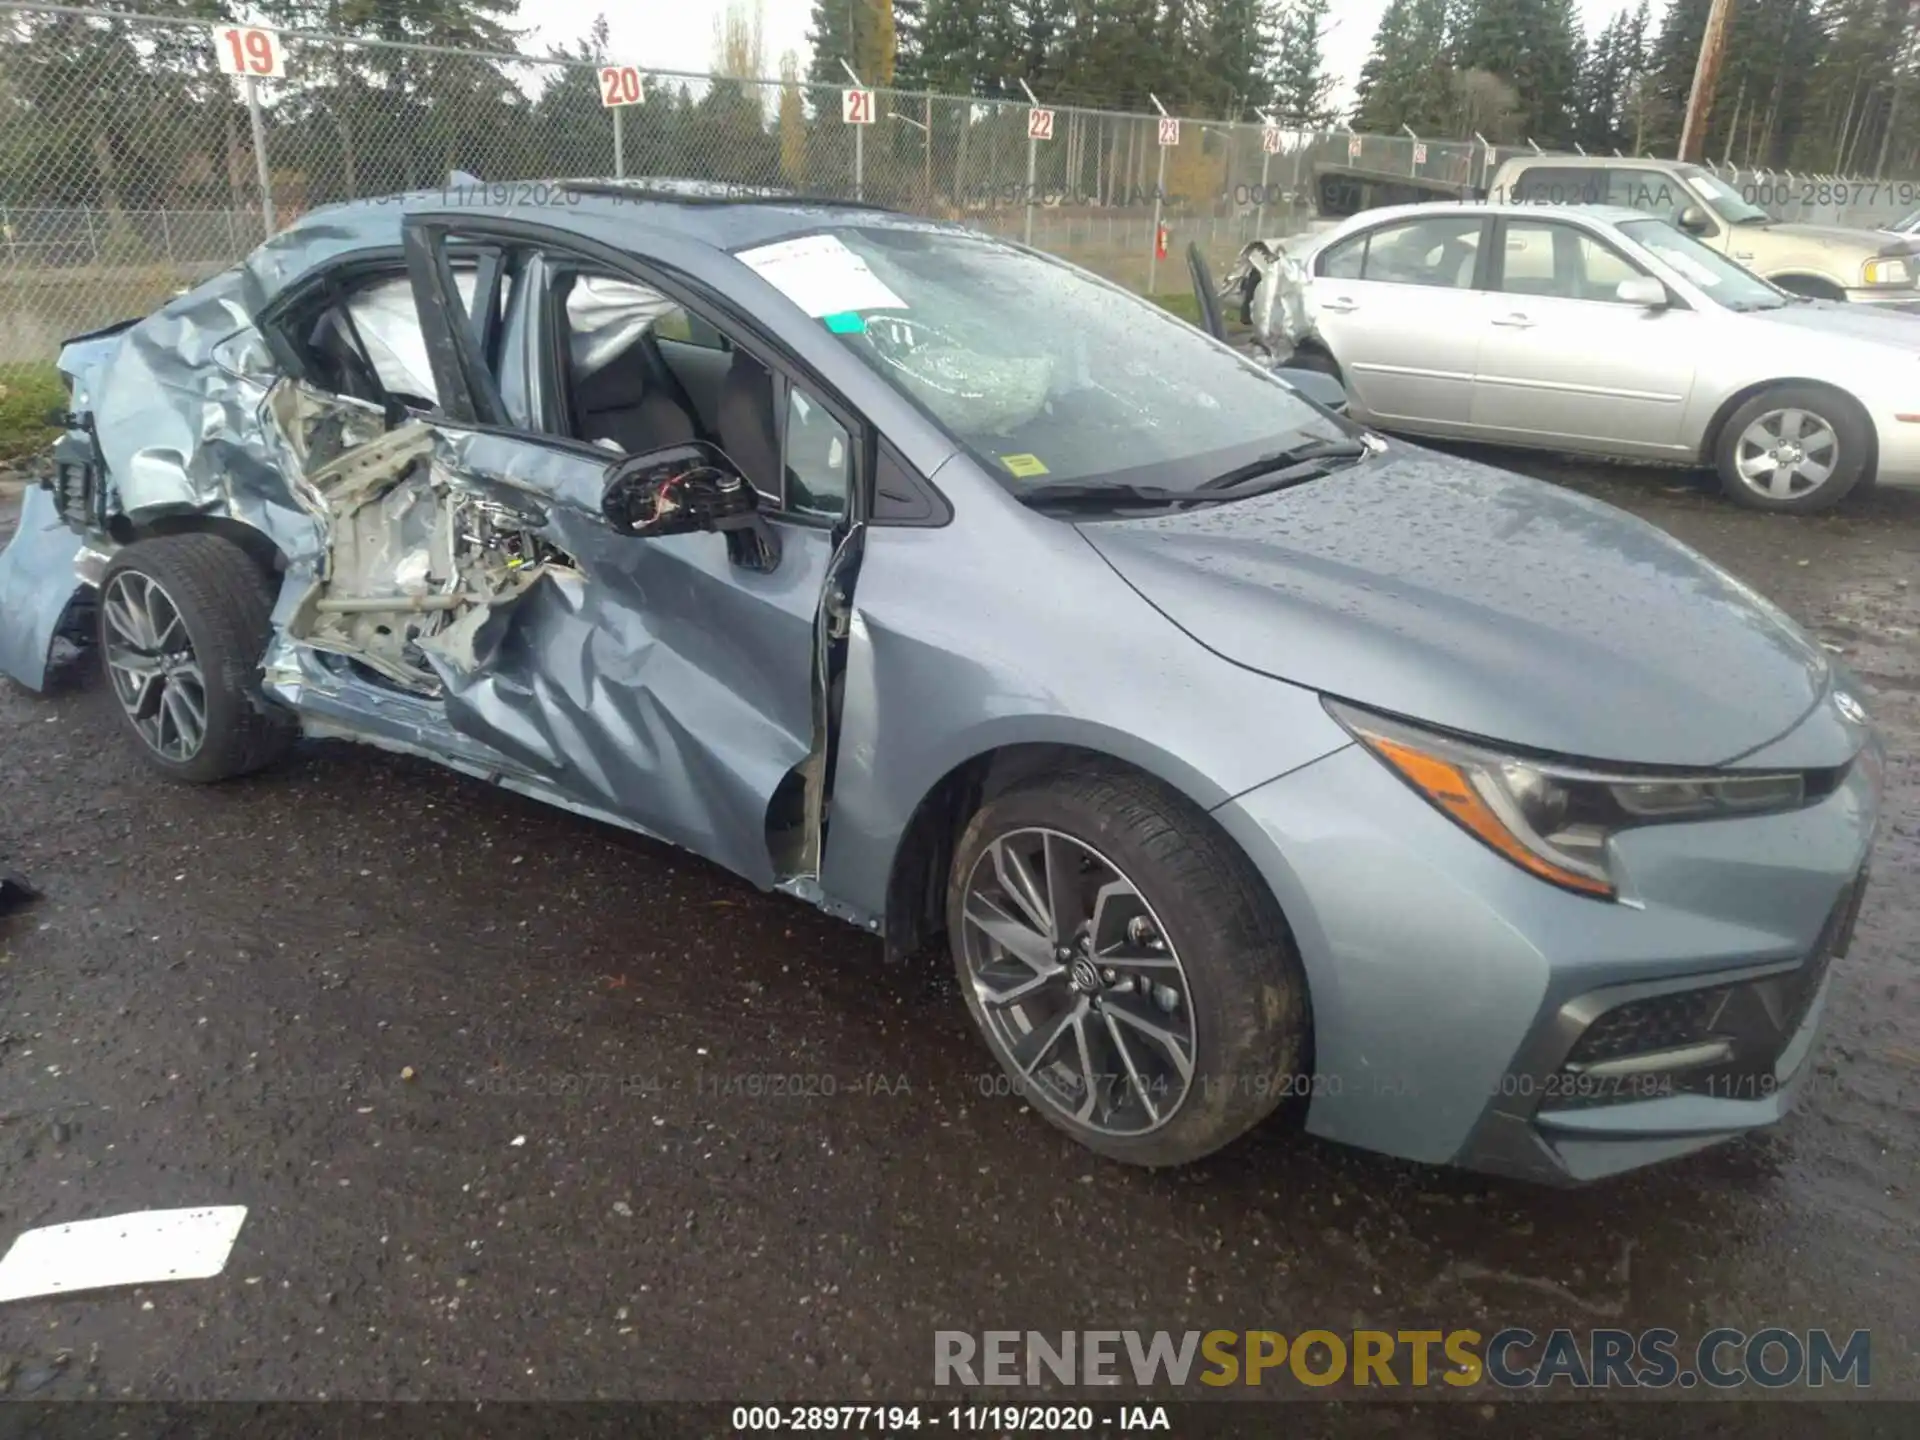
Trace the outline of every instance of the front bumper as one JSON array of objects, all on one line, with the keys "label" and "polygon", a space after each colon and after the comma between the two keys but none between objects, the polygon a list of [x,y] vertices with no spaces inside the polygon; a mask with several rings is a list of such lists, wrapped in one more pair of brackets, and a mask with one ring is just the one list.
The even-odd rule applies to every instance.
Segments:
[{"label": "front bumper", "polygon": [[[1842,785],[1817,804],[1789,814],[1637,829],[1615,839],[1622,899],[1596,902],[1534,879],[1459,830],[1360,748],[1350,747],[1223,805],[1215,814],[1260,867],[1287,913],[1309,980],[1314,1031],[1314,1080],[1306,1127],[1318,1135],[1390,1154],[1560,1183],[1588,1180],[1686,1153],[1780,1119],[1806,1079],[1829,983],[1822,958],[1839,938],[1878,818],[1877,765],[1857,762]],[[1739,988],[1739,1008],[1707,1016],[1712,1037],[1739,1019],[1736,1052],[1678,1078],[1567,1070],[1594,1057],[1576,1049],[1602,1017],[1634,1000]],[[1678,1051],[1699,1037],[1651,1032],[1643,1050]]]},{"label": "front bumper", "polygon": [[88,552],[80,536],[67,526],[48,490],[36,484],[25,491],[16,534],[0,553],[0,672],[37,691],[44,689],[52,644],[61,633],[77,633],[85,622],[84,606],[77,603],[84,584],[75,567]]}]

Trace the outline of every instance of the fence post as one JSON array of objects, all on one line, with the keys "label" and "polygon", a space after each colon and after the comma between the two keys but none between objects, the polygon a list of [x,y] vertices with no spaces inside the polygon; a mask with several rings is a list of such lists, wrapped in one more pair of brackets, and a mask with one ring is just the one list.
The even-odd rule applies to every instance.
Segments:
[{"label": "fence post", "polygon": [[164,207],[158,211],[162,233],[163,247],[168,264],[172,267],[178,263],[173,253],[171,245],[170,229],[167,219],[167,213]]},{"label": "fence post", "polygon": [[264,234],[269,238],[277,228],[268,161],[263,117],[259,102],[257,81],[251,74],[245,78],[245,90],[260,193]]},{"label": "fence post", "polygon": [[82,210],[88,236],[91,262],[96,265],[100,262],[100,255],[91,210]]},{"label": "fence post", "polygon": [[1154,204],[1147,293],[1149,297],[1157,293],[1157,264],[1161,230],[1167,146],[1160,145]]},{"label": "fence post", "polygon": [[613,122],[614,162],[615,178],[625,179],[623,123],[624,106],[612,106]]},{"label": "fence post", "polygon": [[[1160,242],[1163,206],[1167,145],[1161,142],[1157,147],[1159,154],[1153,213],[1153,228],[1150,240],[1147,294],[1150,298],[1157,293],[1157,265]],[[1162,118],[1167,117],[1168,113],[1154,95],[1149,91],[1149,98]]]},{"label": "fence post", "polygon": [[[1031,247],[1037,177],[1037,141],[1032,134],[1032,121],[1030,110],[1026,180],[1025,210],[1023,242]],[[1038,108],[1038,101],[1022,78],[1019,82],[1032,108]]]},{"label": "fence post", "polygon": [[1264,216],[1268,195],[1272,152],[1267,147],[1267,131],[1277,128],[1274,118],[1265,112],[1255,112],[1260,115],[1262,126],[1260,141],[1263,155],[1261,171],[1260,186],[1255,215],[1254,237],[1264,234]]},{"label": "fence post", "polygon": [[0,207],[0,237],[4,237],[7,249],[9,267],[17,267],[18,261],[14,231],[9,213],[4,207]]},{"label": "fence post", "polygon": [[1317,137],[1318,131],[1309,132],[1303,129],[1298,134],[1298,142],[1295,150],[1288,221],[1289,227],[1296,223],[1302,201],[1303,169],[1306,152],[1317,140],[1309,139],[1310,134]]}]

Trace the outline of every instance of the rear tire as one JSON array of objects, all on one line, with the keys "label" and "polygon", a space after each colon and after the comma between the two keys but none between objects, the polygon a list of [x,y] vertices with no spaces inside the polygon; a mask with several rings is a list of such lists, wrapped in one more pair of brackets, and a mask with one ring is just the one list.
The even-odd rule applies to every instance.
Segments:
[{"label": "rear tire", "polygon": [[262,693],[260,664],[271,635],[272,586],[270,578],[237,544],[217,535],[198,533],[157,537],[130,545],[115,553],[102,579],[96,624],[103,668],[137,749],[148,763],[173,778],[194,783],[213,782],[258,770],[282,756],[299,732],[293,716]]},{"label": "rear tire", "polygon": [[1147,1167],[1185,1164],[1214,1152],[1256,1125],[1291,1095],[1307,1093],[1310,1033],[1306,979],[1278,904],[1248,860],[1202,811],[1156,780],[1116,767],[1075,769],[995,797],[974,814],[957,848],[947,891],[949,940],[964,999],[1008,1082],[1043,1118],[1102,1156]]},{"label": "rear tire", "polygon": [[1755,509],[1785,513],[1815,513],[1836,506],[1867,477],[1875,440],[1871,420],[1856,402],[1838,391],[1811,385],[1781,384],[1767,388],[1738,408],[1722,428],[1715,449],[1715,463],[1725,494],[1738,503]]}]

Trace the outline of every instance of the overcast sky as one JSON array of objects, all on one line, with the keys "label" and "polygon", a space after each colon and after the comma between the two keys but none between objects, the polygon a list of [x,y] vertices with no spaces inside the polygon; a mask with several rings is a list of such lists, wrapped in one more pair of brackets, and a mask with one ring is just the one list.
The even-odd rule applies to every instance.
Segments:
[{"label": "overcast sky", "polygon": [[[596,14],[607,13],[615,58],[645,67],[699,71],[709,68],[715,51],[714,26],[727,7],[727,0],[641,0],[623,5],[606,0],[530,0],[522,6],[522,21],[541,21],[531,39],[538,49],[584,37]],[[1347,105],[1387,0],[1337,0],[1326,42],[1328,66],[1337,79],[1336,104]],[[806,69],[810,0],[765,0],[762,15],[768,73],[777,73],[779,55],[788,48],[798,52]],[[1583,11],[1590,31],[1600,29],[1617,11],[1628,8],[1633,0],[1584,0]]]}]

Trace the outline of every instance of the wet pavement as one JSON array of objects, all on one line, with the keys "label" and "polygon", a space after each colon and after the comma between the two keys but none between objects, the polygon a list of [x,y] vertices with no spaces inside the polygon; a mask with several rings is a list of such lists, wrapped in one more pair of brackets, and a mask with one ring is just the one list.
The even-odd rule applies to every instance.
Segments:
[{"label": "wet pavement", "polygon": [[1799,521],[1740,512],[1677,473],[1518,462],[1630,507],[1716,558],[1781,603],[1857,670],[1891,750],[1885,823],[1853,954],[1837,969],[1816,1082],[1778,1131],[1602,1186],[1566,1193],[1396,1163],[1270,1130],[1181,1173],[1140,1173],[1093,1160],[1005,1096],[940,957],[889,967],[874,940],[670,850],[408,759],[322,742],[259,778],[205,790],[169,785],[138,763],[90,666],[69,666],[46,697],[0,681],[0,855],[46,893],[0,928],[0,1232],[147,1207],[245,1203],[251,1213],[219,1278],[0,1307],[0,1375],[15,1396],[807,1398],[859,1403],[929,1393],[934,1330],[1673,1327],[1871,1328],[1875,1395],[1920,1398],[1920,1124],[1920,493],[1872,495],[1836,516]]}]

